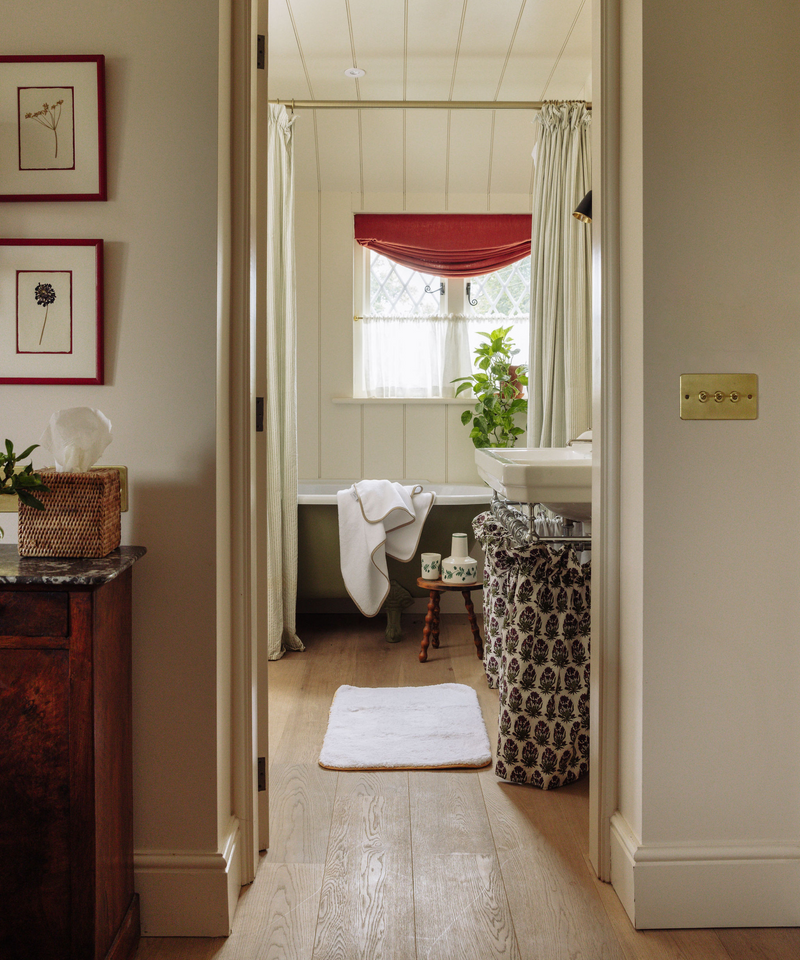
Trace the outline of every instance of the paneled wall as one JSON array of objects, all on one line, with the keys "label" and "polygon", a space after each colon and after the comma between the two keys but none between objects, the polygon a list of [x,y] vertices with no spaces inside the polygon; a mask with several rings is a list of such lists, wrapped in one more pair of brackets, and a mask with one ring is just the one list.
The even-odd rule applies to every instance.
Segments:
[{"label": "paneled wall", "polygon": [[[461,413],[475,401],[447,400],[418,401],[353,400],[353,339],[354,333],[353,276],[353,213],[358,212],[444,212],[443,195],[365,194],[363,206],[361,194],[301,191],[297,193],[296,218],[298,337],[298,419],[299,475],[301,479],[349,480],[369,477],[456,483],[479,483],[469,431],[461,422]],[[527,193],[492,196],[492,212],[529,213],[531,196]],[[450,194],[448,212],[487,212],[487,194]]]}]

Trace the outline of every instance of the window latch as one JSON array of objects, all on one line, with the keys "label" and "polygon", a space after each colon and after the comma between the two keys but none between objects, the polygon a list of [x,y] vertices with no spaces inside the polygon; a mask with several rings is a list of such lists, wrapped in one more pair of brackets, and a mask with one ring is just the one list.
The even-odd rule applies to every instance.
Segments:
[{"label": "window latch", "polygon": [[443,296],[445,292],[445,286],[443,281],[441,281],[438,290],[434,288],[432,289],[430,285],[426,285],[424,289],[426,293],[438,293]]},{"label": "window latch", "polygon": [[478,301],[477,302],[477,298],[474,300],[471,299],[471,293],[470,295],[471,287],[471,282],[468,281],[466,284],[466,294],[467,300],[471,306],[476,306]]}]

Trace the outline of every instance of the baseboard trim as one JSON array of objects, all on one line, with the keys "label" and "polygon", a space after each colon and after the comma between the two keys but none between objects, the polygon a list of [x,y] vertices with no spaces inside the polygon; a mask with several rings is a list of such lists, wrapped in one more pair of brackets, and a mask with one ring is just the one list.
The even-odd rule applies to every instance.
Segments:
[{"label": "baseboard trim", "polygon": [[232,817],[220,852],[138,850],[134,856],[135,889],[139,893],[142,936],[170,936],[214,937],[227,936],[230,932],[241,886],[241,836],[238,820]]},{"label": "baseboard trim", "polygon": [[797,926],[800,922],[800,845],[778,843],[711,845],[687,844],[641,844],[622,815],[618,811],[611,819],[612,884],[636,929],[680,928]]}]

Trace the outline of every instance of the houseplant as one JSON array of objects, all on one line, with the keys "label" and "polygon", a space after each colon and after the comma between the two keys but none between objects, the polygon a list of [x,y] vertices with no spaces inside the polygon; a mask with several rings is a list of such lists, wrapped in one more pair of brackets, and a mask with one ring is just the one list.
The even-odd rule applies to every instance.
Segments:
[{"label": "houseplant", "polygon": [[478,334],[486,340],[474,350],[477,372],[467,377],[456,378],[452,383],[460,383],[455,396],[471,388],[478,399],[473,411],[465,410],[460,418],[465,425],[472,421],[470,436],[475,447],[514,447],[517,437],[525,431],[515,424],[515,417],[527,413],[527,400],[520,396],[520,386],[527,386],[527,365],[514,365],[510,362],[518,351],[510,335],[512,327],[502,327],[490,332]]},{"label": "houseplant", "polygon": [[[20,454],[15,453],[12,441],[5,439],[5,452],[0,451],[0,495],[17,495],[20,501],[37,510],[44,510],[44,505],[31,491],[48,491],[49,489],[43,482],[40,475],[34,472],[32,462],[23,467],[18,466],[39,444],[34,444]],[[4,535],[1,527],[0,529],[0,536]]]}]

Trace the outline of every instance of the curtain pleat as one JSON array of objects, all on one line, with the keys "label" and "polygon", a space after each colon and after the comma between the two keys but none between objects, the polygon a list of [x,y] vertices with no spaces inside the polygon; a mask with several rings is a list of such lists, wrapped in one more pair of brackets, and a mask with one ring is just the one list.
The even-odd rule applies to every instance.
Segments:
[{"label": "curtain pleat", "polygon": [[529,382],[528,442],[531,446],[548,447],[564,446],[591,426],[591,230],[571,215],[591,186],[590,115],[583,103],[545,104],[537,116],[538,136],[535,152],[531,260],[531,352]]},{"label": "curtain pleat", "polygon": [[270,104],[268,123],[268,169],[266,351],[266,390],[264,406],[264,425],[267,449],[267,603],[268,659],[279,659],[286,650],[303,650],[304,646],[295,633],[298,540],[297,525],[297,464],[295,268],[294,189],[292,125],[284,106]]},{"label": "curtain pleat", "polygon": [[531,249],[531,217],[525,214],[356,214],[354,218],[355,238],[358,243],[381,254],[402,265],[429,275],[458,278],[478,276],[498,270],[528,256]]}]

